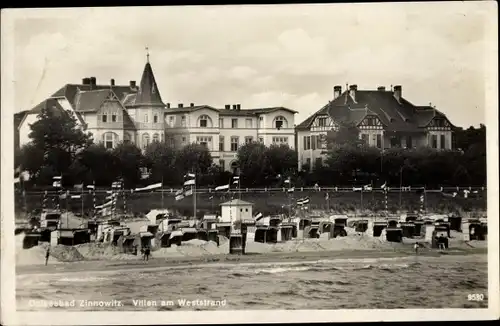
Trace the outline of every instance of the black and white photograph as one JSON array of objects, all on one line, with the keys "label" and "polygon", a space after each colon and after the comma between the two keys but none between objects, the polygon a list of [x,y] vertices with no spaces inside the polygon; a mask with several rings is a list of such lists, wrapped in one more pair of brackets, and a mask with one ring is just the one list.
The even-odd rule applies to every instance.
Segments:
[{"label": "black and white photograph", "polygon": [[[2,307],[2,324],[105,324],[117,320],[124,323],[352,321],[499,319],[498,268],[498,42],[497,3],[492,1],[306,4],[16,9],[2,10]],[[107,320],[93,315],[102,312],[113,313]]]}]

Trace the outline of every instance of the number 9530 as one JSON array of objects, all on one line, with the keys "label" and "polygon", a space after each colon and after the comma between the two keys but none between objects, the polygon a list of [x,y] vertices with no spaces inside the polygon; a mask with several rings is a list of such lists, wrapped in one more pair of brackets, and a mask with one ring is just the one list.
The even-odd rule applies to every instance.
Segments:
[{"label": "number 9530", "polygon": [[468,294],[467,299],[468,297],[468,301],[483,301],[484,299],[484,294]]}]

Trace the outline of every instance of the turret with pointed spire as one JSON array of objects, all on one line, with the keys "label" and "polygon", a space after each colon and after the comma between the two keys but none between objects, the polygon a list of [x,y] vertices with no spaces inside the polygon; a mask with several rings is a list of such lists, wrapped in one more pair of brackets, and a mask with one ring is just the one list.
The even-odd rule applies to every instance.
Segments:
[{"label": "turret with pointed spire", "polygon": [[157,85],[155,79],[149,59],[149,52],[146,46],[147,55],[147,61],[145,66],[143,72],[140,83],[140,87],[135,100],[135,106],[160,107],[165,107],[165,104],[163,102]]}]

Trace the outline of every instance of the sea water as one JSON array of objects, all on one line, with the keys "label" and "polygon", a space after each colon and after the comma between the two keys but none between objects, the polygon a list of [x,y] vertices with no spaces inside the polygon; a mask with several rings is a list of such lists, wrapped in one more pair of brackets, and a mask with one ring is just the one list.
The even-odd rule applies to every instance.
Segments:
[{"label": "sea water", "polygon": [[17,309],[27,311],[57,310],[61,311],[188,310],[251,309],[332,309],[449,308],[487,308],[487,255],[469,255],[459,256],[451,255],[438,257],[413,256],[409,257],[387,258],[327,259],[304,262],[276,262],[233,264],[214,264],[144,269],[117,270],[50,274],[26,274],[17,276]]}]

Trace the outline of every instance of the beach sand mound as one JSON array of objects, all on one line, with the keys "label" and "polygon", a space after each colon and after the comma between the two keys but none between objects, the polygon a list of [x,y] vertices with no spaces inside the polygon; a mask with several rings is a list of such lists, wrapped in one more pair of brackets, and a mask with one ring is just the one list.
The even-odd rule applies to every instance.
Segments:
[{"label": "beach sand mound", "polygon": [[[29,249],[23,249],[22,245],[24,236],[24,234],[20,234],[16,236],[16,265],[34,265],[45,264],[45,256],[47,248],[50,244],[44,243]],[[60,245],[52,246],[51,245],[49,263],[51,264],[63,262],[71,262],[84,260],[84,258],[75,247]]]},{"label": "beach sand mound", "polygon": [[[16,248],[16,265],[22,266],[31,265],[41,265],[45,264],[45,249],[41,246],[36,246],[29,249]],[[52,264],[61,263],[54,257],[49,257],[49,263]]]},{"label": "beach sand mound", "polygon": [[118,247],[109,244],[99,243],[86,243],[75,246],[85,259],[108,259],[121,254],[121,253]]},{"label": "beach sand mound", "polygon": [[[72,246],[58,245],[54,246],[51,246],[50,252],[51,256],[62,262],[71,262],[80,261],[84,260],[84,256],[78,251],[78,249]],[[43,246],[46,247],[46,245]]]},{"label": "beach sand mound", "polygon": [[173,245],[169,248],[161,248],[153,252],[154,257],[162,258],[189,257],[197,257],[201,256],[219,254],[225,253],[229,250],[223,250],[229,246],[222,245],[218,248],[216,243],[211,241],[207,241],[196,239],[194,239],[189,241],[183,242],[181,246]]}]

